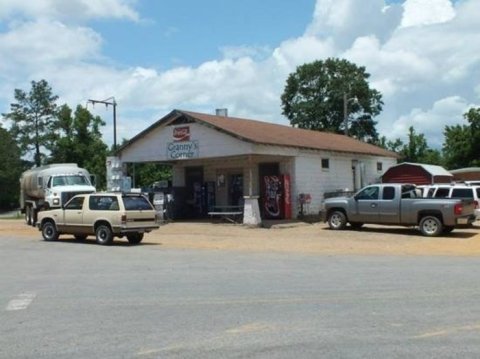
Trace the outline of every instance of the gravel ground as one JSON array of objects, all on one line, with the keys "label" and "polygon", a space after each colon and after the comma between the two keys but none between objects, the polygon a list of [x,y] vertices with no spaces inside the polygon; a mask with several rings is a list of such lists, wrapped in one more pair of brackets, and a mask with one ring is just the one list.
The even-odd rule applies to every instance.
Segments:
[{"label": "gravel ground", "polygon": [[[176,222],[162,225],[159,230],[146,234],[142,243],[161,245],[166,248],[245,251],[262,252],[287,252],[319,255],[347,254],[358,255],[419,255],[423,256],[440,255],[463,256],[480,256],[480,222],[471,228],[454,230],[451,234],[435,238],[423,237],[414,228],[376,226],[368,225],[360,231],[347,230],[343,231],[331,231],[324,223],[308,224],[303,222],[273,225],[269,228],[249,228],[242,225],[218,223],[192,222]],[[0,222],[0,237],[13,237],[26,240],[41,240],[41,234],[37,229],[26,225],[23,220],[3,219]],[[116,244],[125,245],[126,239],[116,240]],[[65,235],[60,240],[73,240],[71,236]],[[93,237],[89,237],[88,241],[94,241]]]}]

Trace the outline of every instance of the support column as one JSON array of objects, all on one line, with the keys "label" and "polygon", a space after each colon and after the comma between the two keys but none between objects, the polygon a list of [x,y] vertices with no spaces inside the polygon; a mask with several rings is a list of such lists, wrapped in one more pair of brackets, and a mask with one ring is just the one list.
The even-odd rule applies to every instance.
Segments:
[{"label": "support column", "polygon": [[244,196],[244,205],[243,224],[251,226],[261,226],[261,219],[258,201],[259,197],[257,196]]},{"label": "support column", "polygon": [[253,168],[252,157],[253,156],[249,155],[249,161],[248,159],[249,167],[249,184],[248,188],[249,190],[248,196],[244,196],[244,205],[243,224],[251,226],[261,226],[261,219],[258,201],[259,196],[253,196]]}]

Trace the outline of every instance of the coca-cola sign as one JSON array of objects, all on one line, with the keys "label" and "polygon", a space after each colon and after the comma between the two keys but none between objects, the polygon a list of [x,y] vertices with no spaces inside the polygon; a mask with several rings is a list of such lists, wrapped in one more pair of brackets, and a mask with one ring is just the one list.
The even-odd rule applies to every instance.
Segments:
[{"label": "coca-cola sign", "polygon": [[175,127],[173,130],[173,137],[174,141],[178,142],[181,141],[190,141],[190,130],[189,126],[185,126],[181,127]]}]

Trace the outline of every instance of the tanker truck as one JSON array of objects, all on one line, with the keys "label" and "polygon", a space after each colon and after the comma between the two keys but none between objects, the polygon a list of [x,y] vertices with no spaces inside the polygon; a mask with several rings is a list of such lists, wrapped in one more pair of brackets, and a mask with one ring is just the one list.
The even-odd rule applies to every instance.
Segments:
[{"label": "tanker truck", "polygon": [[53,164],[34,168],[26,171],[21,175],[20,182],[20,212],[25,214],[26,223],[33,226],[36,224],[38,211],[54,208],[59,208],[75,195],[95,192],[95,187],[92,185],[93,179],[87,170],[79,167],[74,163],[64,163],[60,164]]}]

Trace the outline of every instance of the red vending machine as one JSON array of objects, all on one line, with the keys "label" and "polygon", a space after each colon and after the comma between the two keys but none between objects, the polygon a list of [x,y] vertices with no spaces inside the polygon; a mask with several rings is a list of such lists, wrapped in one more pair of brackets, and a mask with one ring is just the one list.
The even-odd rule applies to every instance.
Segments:
[{"label": "red vending machine", "polygon": [[271,175],[269,176],[264,176],[263,179],[261,188],[262,188],[261,204],[263,217],[267,219],[291,219],[291,202],[290,179],[289,175]]}]

